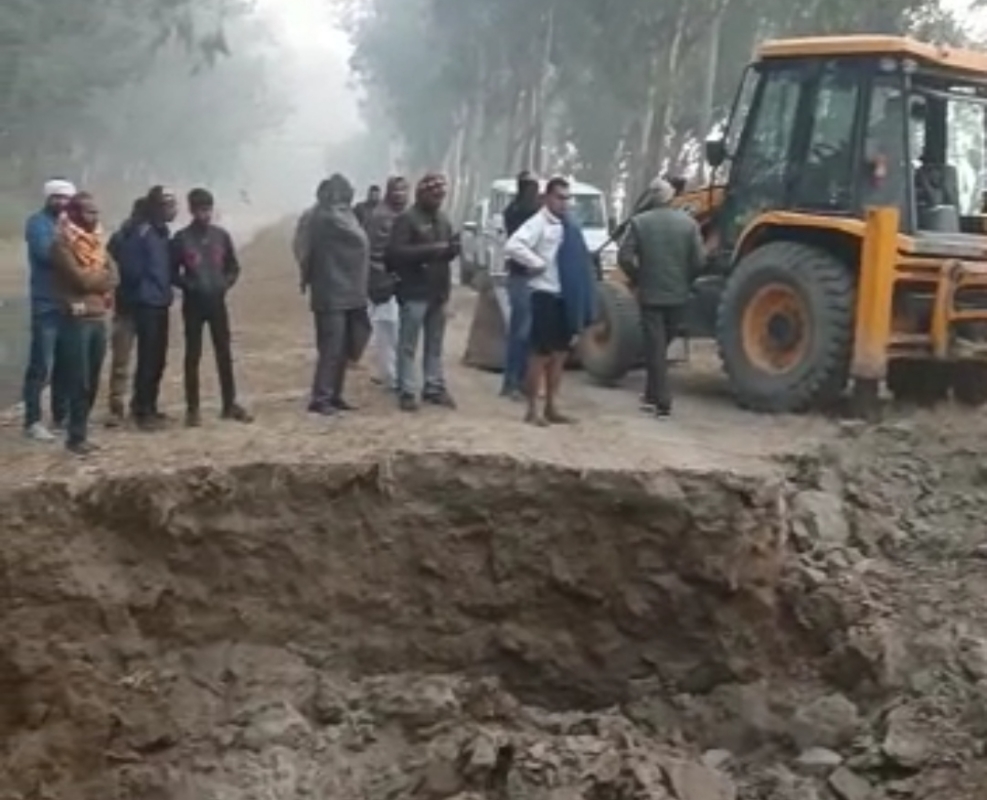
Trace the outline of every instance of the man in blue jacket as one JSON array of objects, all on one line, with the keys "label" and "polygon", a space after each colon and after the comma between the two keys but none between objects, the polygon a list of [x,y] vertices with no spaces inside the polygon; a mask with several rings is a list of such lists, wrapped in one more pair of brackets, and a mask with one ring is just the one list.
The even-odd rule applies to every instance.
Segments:
[{"label": "man in blue jacket", "polygon": [[140,228],[133,240],[129,258],[121,267],[121,285],[126,286],[132,297],[137,349],[137,363],[134,381],[133,412],[138,429],[149,431],[162,428],[166,419],[158,407],[161,380],[165,371],[169,338],[169,316],[173,298],[173,290],[170,257],[170,224],[174,221],[177,210],[175,195],[161,186],[155,186],[148,192],[146,205],[147,221]]},{"label": "man in blue jacket", "polygon": [[44,189],[45,206],[26,220],[25,234],[30,272],[31,345],[23,390],[25,435],[34,441],[51,442],[56,438],[42,422],[41,396],[47,384],[51,383],[51,401],[53,422],[58,426],[63,422],[67,413],[67,400],[64,393],[56,356],[61,317],[61,309],[53,283],[54,274],[51,253],[60,218],[77,189],[69,182],[59,178],[46,182]]}]

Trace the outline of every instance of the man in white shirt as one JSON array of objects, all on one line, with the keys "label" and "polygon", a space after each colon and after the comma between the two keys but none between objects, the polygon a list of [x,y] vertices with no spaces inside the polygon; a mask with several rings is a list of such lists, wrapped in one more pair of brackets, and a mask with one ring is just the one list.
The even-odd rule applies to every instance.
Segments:
[{"label": "man in white shirt", "polygon": [[[566,359],[572,343],[572,337],[559,272],[558,255],[564,234],[562,219],[566,212],[570,197],[570,186],[565,179],[556,177],[547,183],[544,206],[519,227],[506,243],[505,256],[528,271],[531,294],[530,358],[527,371],[526,390],[528,405],[525,421],[532,425],[567,424],[573,421],[558,411],[556,402]],[[543,381],[545,386],[545,401],[543,411],[539,413],[537,403]]]}]

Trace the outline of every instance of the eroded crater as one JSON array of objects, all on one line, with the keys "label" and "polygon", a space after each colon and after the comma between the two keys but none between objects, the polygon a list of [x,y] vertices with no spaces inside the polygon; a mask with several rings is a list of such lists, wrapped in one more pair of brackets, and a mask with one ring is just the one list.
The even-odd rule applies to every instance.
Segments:
[{"label": "eroded crater", "polygon": [[741,748],[753,730],[690,708],[682,697],[742,693],[812,678],[832,647],[806,612],[805,595],[789,572],[787,490],[782,481],[734,474],[591,472],[497,458],[432,454],[345,465],[254,464],[230,469],[102,478],[80,489],[50,483],[7,495],[0,577],[1,798],[224,800],[238,798],[604,798],[669,797],[681,800],[727,800],[736,792],[711,755],[701,764],[699,754],[733,732]]}]

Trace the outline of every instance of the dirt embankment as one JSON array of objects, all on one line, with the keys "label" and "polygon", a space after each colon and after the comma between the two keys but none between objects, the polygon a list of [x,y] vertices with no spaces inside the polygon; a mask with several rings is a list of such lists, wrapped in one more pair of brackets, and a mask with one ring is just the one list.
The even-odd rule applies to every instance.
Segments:
[{"label": "dirt embankment", "polygon": [[[987,777],[977,763],[987,719],[987,655],[979,590],[987,576],[970,523],[987,505],[981,470],[953,444],[920,458],[923,433],[893,427],[842,442],[788,465],[788,481],[696,470],[640,473],[576,470],[497,457],[420,454],[335,466],[269,464],[101,479],[83,486],[50,484],[9,492],[0,578],[0,679],[7,699],[0,714],[1,798],[200,800],[204,798],[672,798],[676,800],[866,800],[883,797],[966,800]],[[948,451],[951,468],[933,470]]]}]

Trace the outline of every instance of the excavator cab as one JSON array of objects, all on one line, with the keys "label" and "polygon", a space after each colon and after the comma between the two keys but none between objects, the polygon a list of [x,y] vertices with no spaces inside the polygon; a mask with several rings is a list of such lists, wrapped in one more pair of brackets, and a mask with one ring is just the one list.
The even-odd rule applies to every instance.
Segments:
[{"label": "excavator cab", "polygon": [[766,43],[746,71],[722,138],[707,143],[706,156],[714,170],[714,185],[680,199],[684,208],[697,207],[709,250],[709,270],[696,283],[687,319],[690,338],[714,337],[735,397],[742,406],[765,412],[790,412],[828,405],[841,397],[851,380],[861,396],[875,396],[881,382],[901,399],[933,401],[952,393],[961,403],[987,402],[987,227],[983,209],[987,107],[987,54],[943,48],[896,37],[852,36],[785,40]]}]

